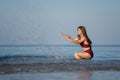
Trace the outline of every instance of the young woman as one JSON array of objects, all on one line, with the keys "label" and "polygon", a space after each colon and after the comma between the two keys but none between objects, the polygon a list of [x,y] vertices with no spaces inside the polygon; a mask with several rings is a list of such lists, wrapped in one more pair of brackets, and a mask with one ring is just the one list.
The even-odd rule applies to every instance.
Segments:
[{"label": "young woman", "polygon": [[61,34],[70,42],[77,44],[80,44],[82,48],[83,51],[81,52],[76,52],[74,53],[74,57],[77,59],[89,59],[93,58],[93,52],[91,46],[92,42],[91,41],[87,35],[87,34],[86,30],[84,26],[80,26],[77,28],[77,32],[78,36],[74,39],[72,38],[68,35],[62,32]]}]

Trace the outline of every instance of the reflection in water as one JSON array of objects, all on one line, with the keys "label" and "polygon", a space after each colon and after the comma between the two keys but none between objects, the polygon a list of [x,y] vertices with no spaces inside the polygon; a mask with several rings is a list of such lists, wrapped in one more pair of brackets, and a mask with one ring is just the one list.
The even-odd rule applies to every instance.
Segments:
[{"label": "reflection in water", "polygon": [[84,71],[80,73],[78,77],[79,79],[80,80],[91,80],[92,73],[87,71]]}]

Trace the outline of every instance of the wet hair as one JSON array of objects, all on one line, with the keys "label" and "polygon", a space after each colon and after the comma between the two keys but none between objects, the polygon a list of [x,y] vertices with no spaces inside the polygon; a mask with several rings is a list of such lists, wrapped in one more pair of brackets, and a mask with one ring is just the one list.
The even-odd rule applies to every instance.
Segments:
[{"label": "wet hair", "polygon": [[[86,29],[84,26],[80,26],[76,29],[78,30],[79,29],[82,31],[83,35],[86,39],[89,44],[93,44],[92,43],[87,34]],[[78,35],[78,38],[80,38],[80,35]]]}]

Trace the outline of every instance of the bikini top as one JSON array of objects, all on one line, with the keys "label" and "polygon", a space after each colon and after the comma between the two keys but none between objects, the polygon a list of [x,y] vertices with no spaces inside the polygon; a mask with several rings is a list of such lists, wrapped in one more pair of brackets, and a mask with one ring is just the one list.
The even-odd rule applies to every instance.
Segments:
[{"label": "bikini top", "polygon": [[90,47],[91,49],[91,45],[89,44],[84,44],[84,42],[83,42],[79,44],[81,45],[81,46],[85,48],[86,48]]}]

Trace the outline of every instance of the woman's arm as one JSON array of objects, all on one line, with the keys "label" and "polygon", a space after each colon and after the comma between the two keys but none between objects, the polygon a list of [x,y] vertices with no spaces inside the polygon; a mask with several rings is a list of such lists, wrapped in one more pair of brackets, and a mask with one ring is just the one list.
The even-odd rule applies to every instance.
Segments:
[{"label": "woman's arm", "polygon": [[72,42],[72,38],[68,35],[62,32],[60,33],[70,42]]},{"label": "woman's arm", "polygon": [[78,39],[78,37],[74,39],[71,38],[71,42],[77,44],[78,44],[82,43],[85,39],[84,38]]},{"label": "woman's arm", "polygon": [[78,37],[74,39],[73,39],[68,35],[62,32],[61,34],[70,42],[72,43],[79,44],[84,41],[84,38],[80,39],[78,39]]},{"label": "woman's arm", "polygon": [[66,39],[70,39],[71,37],[68,35],[62,32],[61,33]]}]

